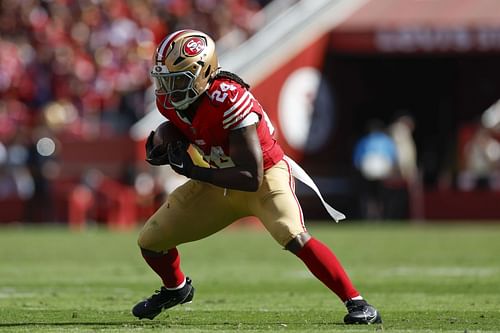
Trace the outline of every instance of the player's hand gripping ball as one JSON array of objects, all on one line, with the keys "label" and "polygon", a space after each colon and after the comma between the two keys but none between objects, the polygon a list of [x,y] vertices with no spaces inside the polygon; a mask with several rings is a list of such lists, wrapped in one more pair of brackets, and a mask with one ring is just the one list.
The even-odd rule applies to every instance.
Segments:
[{"label": "player's hand gripping ball", "polygon": [[170,165],[174,171],[181,175],[191,178],[194,164],[188,152],[188,144],[184,142],[178,141],[177,142],[169,144],[167,148],[167,152],[169,160]]},{"label": "player's hand gripping ball", "polygon": [[153,131],[149,135],[146,142],[146,161],[152,165],[158,166],[170,164],[167,150],[169,144],[176,145],[177,142],[182,142],[188,145],[188,140],[177,127],[170,122],[168,121],[162,123]]}]

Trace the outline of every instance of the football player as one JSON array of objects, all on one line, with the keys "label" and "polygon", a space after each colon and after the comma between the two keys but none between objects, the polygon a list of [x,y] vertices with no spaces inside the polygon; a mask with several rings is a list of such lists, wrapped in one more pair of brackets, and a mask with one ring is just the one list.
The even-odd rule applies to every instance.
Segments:
[{"label": "football player", "polygon": [[[165,309],[192,301],[194,293],[192,282],[180,268],[180,257],[177,246],[183,243],[199,240],[215,233],[242,217],[256,216],[279,244],[302,260],[311,272],[343,301],[348,309],[343,321],[348,324],[358,323],[362,324],[381,323],[381,317],[377,310],[365,301],[355,288],[339,261],[331,250],[307,231],[300,206],[295,193],[290,159],[286,158],[281,147],[273,136],[274,129],[262,107],[250,92],[247,84],[235,74],[220,70],[213,40],[203,32],[191,30],[181,30],[168,35],[158,46],[154,54],[151,75],[156,85],[156,103],[160,112],[185,135],[188,141],[171,142],[165,149],[155,149],[152,132],[147,141],[147,160],[154,165],[168,164],[178,173],[191,179],[170,194],[164,204],[149,218],[139,235],[138,243],[145,261],[161,278],[164,286],[149,298],[136,304],[132,311],[135,317],[152,319]],[[203,156],[210,167],[201,167],[194,164],[187,150],[188,144],[194,146]]]}]

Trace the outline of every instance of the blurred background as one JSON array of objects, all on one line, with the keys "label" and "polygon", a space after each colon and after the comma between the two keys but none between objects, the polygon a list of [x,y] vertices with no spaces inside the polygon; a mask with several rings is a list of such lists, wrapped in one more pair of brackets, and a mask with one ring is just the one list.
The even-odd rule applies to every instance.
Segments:
[{"label": "blurred background", "polygon": [[[351,219],[435,221],[464,220],[500,221],[500,1],[496,0],[185,0],[1,0],[0,5],[0,222],[61,223],[79,229],[89,222],[127,229],[143,222],[161,204],[170,191],[183,181],[166,167],[150,167],[144,160],[144,138],[163,120],[155,108],[149,69],[155,46],[167,33],[188,27],[205,31],[216,40],[221,66],[242,76],[252,87],[252,91],[266,111],[287,154],[300,163],[314,179],[328,201]],[[322,219],[328,217],[312,190],[298,184],[297,190],[307,218]]]}]

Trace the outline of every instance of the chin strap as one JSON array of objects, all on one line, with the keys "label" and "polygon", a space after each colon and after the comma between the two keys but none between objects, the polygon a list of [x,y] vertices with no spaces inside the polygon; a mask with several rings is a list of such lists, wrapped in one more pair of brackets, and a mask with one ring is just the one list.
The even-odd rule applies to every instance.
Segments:
[{"label": "chin strap", "polygon": [[324,199],[320,191],[314,182],[311,178],[301,166],[297,164],[294,160],[289,157],[285,155],[284,158],[285,161],[290,164],[292,173],[294,177],[309,187],[314,191],[321,201],[323,205],[329,214],[337,223],[341,220],[345,219],[346,217],[344,214],[336,210],[327,203]]}]

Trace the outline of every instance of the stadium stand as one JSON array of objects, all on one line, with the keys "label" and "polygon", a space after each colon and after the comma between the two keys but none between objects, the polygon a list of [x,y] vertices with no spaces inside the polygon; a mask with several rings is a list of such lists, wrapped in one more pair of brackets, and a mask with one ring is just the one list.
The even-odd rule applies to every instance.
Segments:
[{"label": "stadium stand", "polygon": [[[421,202],[418,217],[431,219],[470,218],[499,219],[498,196],[498,175],[489,179],[490,189],[470,187],[465,169],[466,149],[478,125],[477,118],[499,98],[500,9],[496,0],[450,0],[428,1],[384,0],[220,0],[173,0],[29,1],[3,0],[0,4],[0,222],[23,221],[31,222],[70,221],[75,228],[81,228],[85,221],[105,222],[115,227],[128,227],[148,216],[163,199],[172,176],[151,168],[143,162],[145,134],[160,120],[151,103],[150,59],[155,44],[168,32],[187,27],[208,31],[217,40],[222,67],[236,72],[247,80],[274,124],[283,147],[310,172],[327,198],[353,212],[349,217],[356,218],[356,207],[349,206],[359,195],[351,180],[353,146],[368,118],[379,117],[389,123],[397,110],[406,109],[414,114],[416,126],[414,134],[423,186],[417,191]],[[284,103],[286,89],[302,83],[300,93],[292,89],[292,102]],[[310,201],[299,183],[297,190],[306,211]],[[500,173],[499,161],[491,167],[495,176]],[[301,141],[289,138],[300,130]],[[494,140],[499,141],[497,124]]]},{"label": "stadium stand", "polygon": [[107,182],[115,182],[115,186],[106,186],[101,191],[114,198],[115,187],[121,186],[120,192],[131,187],[126,174],[137,159],[141,159],[142,147],[128,138],[128,128],[145,114],[146,91],[151,84],[149,76],[150,57],[156,44],[170,31],[187,27],[208,31],[216,40],[236,29],[241,39],[254,32],[255,26],[252,19],[269,1],[246,0],[228,1],[162,1],[158,0],[138,1],[129,0],[109,1],[42,1],[21,2],[14,0],[4,0],[0,6],[0,155],[0,221],[66,221],[71,199],[81,188],[82,179],[90,167],[100,169]]}]

